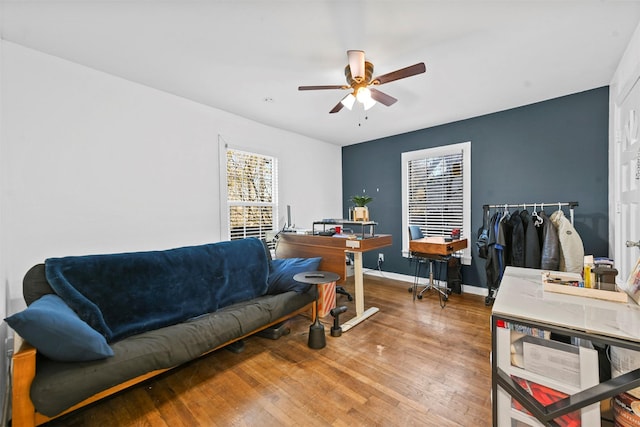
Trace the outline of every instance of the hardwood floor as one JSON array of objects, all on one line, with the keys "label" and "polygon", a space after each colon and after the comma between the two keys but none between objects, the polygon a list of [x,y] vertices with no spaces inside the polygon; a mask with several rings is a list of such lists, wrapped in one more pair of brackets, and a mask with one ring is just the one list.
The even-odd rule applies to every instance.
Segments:
[{"label": "hardwood floor", "polygon": [[[254,337],[245,340],[245,350],[239,354],[221,350],[77,412],[51,422],[49,426],[298,426],[491,426],[490,307],[485,306],[484,297],[470,294],[451,295],[445,308],[441,308],[433,290],[426,293],[424,299],[413,301],[406,282],[365,276],[365,308],[376,305],[381,311],[339,337],[330,337],[331,315],[324,318],[328,346],[320,350],[308,349],[307,342],[310,319],[301,315],[291,320],[291,334],[276,340]],[[339,294],[338,305],[348,305],[348,310],[340,319],[345,322],[355,314],[355,305]],[[345,289],[353,291],[353,282],[346,282]]]}]

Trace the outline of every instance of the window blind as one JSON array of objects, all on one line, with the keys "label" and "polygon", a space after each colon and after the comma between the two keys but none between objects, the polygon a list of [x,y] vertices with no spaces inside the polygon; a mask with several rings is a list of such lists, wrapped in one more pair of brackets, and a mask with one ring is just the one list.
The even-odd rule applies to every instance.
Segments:
[{"label": "window blind", "polygon": [[409,160],[408,165],[408,223],[412,225],[418,225],[425,236],[449,236],[453,229],[464,229],[463,215],[464,211],[463,172],[463,151],[452,154]]},{"label": "window blind", "polygon": [[231,240],[249,237],[266,238],[266,233],[272,231],[276,228],[277,208],[277,158],[228,148],[226,152],[227,199],[229,218],[229,239]]},{"label": "window blind", "polygon": [[[448,145],[440,146],[402,153],[402,194],[403,212],[402,217],[404,233],[402,239],[403,253],[408,255],[409,241],[408,225],[418,225],[425,236],[450,236],[452,229],[460,229],[462,239],[471,237],[471,141]],[[462,251],[462,263],[469,265],[471,261],[471,252],[469,246]]]}]

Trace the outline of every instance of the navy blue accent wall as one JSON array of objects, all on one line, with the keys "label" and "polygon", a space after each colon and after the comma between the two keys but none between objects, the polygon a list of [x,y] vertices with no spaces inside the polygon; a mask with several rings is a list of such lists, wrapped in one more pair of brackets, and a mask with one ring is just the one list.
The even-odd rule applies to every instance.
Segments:
[{"label": "navy blue accent wall", "polygon": [[[482,205],[487,204],[519,204],[533,202],[561,202],[576,201],[580,204],[575,210],[575,227],[584,242],[585,253],[600,256],[608,256],[608,129],[609,87],[595,89],[509,110],[399,135],[343,147],[342,152],[343,188],[343,214],[347,218],[351,195],[366,193],[375,198],[369,205],[371,220],[378,222],[377,233],[393,235],[393,246],[382,250],[386,254],[382,270],[409,275],[413,273],[408,260],[402,256],[402,228],[401,153],[416,150],[467,141],[471,141],[472,195],[471,199],[472,235],[465,236],[471,241],[473,259],[471,266],[462,266],[464,284],[486,287],[485,264],[483,259],[478,258],[475,247],[476,231],[482,224]],[[377,253],[367,253],[364,257],[364,268],[376,268]],[[549,215],[558,207],[547,206],[545,210]]]}]

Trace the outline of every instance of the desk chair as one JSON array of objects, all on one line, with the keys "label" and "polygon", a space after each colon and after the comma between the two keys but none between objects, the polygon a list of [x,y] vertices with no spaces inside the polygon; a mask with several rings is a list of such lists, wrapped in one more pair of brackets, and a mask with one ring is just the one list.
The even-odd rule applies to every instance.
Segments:
[{"label": "desk chair", "polygon": [[353,301],[353,297],[348,291],[347,292],[343,286],[336,285],[336,294],[341,294],[347,296],[348,301]]},{"label": "desk chair", "polygon": [[[432,254],[427,254],[418,252],[410,251],[409,260],[416,260],[416,267],[413,286],[409,290],[413,295],[413,299],[417,298],[422,300],[424,292],[428,290],[433,289],[437,291],[440,299],[446,302],[451,291],[445,285],[444,287],[436,285],[433,276],[433,263],[447,261],[449,257]],[[421,265],[429,262],[429,280],[426,286],[418,293],[418,284],[420,275]],[[410,240],[420,239],[425,237],[418,225],[411,225],[408,227]]]}]

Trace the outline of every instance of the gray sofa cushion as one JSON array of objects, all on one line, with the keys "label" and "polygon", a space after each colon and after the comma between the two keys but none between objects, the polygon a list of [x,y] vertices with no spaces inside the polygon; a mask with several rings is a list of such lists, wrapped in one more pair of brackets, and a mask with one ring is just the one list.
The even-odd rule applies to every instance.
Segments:
[{"label": "gray sofa cushion", "polygon": [[249,333],[314,301],[314,293],[304,293],[288,292],[283,294],[262,296],[246,302],[236,304],[182,323],[135,335],[111,344],[115,355],[107,359],[90,362],[64,363],[58,362],[39,356],[37,363],[37,373],[31,388],[31,398],[37,411],[48,416],[53,416],[95,394],[130,379],[154,370],[174,367],[193,359],[223,344]]},{"label": "gray sofa cushion", "polygon": [[44,262],[40,264],[37,264],[27,271],[23,279],[23,293],[24,299],[27,305],[31,305],[36,300],[45,295],[55,293],[47,281],[45,273],[45,267]]}]

